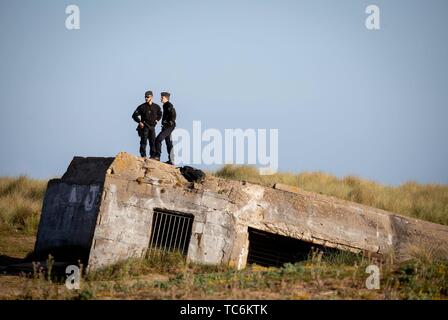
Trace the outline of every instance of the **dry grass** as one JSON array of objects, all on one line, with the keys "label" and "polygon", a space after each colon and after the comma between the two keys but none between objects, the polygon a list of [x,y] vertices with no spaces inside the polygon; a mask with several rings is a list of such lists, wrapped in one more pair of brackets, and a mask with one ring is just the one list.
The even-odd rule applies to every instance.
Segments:
[{"label": "dry grass", "polygon": [[13,178],[6,177],[0,178],[0,229],[5,230],[16,230],[28,234],[35,234],[39,220],[42,204],[47,182],[45,181],[30,179],[24,176]]},{"label": "dry grass", "polygon": [[[0,276],[0,286],[5,289],[0,294],[0,298],[13,299],[448,299],[448,263],[439,260],[423,261],[416,259],[396,266],[387,261],[372,260],[368,257],[358,256],[342,253],[340,257],[334,255],[329,257],[315,251],[307,260],[293,264],[289,263],[279,268],[251,265],[240,271],[224,266],[208,266],[184,262],[178,255],[166,256],[161,260],[155,259],[130,259],[89,274],[81,279],[81,290],[68,290],[64,284],[64,278],[58,278],[38,271],[22,277]],[[380,269],[380,290],[367,290],[365,282],[368,276],[365,271],[369,264],[376,264]]]},{"label": "dry grass", "polygon": [[268,176],[260,176],[256,168],[247,166],[237,166],[227,165],[214,174],[219,177],[240,180],[271,186],[276,183],[282,183],[298,187],[305,190],[336,197],[342,199],[417,218],[441,224],[448,225],[448,185],[430,184],[419,184],[415,182],[408,182],[396,187],[384,185],[354,176],[348,176],[340,179],[332,175],[320,172],[304,172],[299,174],[287,173],[279,173]]}]

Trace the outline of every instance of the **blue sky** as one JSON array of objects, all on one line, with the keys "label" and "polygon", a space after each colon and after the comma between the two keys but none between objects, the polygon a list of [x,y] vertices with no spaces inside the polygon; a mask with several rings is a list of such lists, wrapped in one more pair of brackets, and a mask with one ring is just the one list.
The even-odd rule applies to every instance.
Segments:
[{"label": "blue sky", "polygon": [[[279,167],[281,171],[324,171],[340,176],[352,174],[387,184],[397,184],[412,180],[424,183],[448,183],[448,87],[448,29],[446,19],[448,4],[446,0],[344,1],[269,1],[265,0],[235,1],[116,1],[108,0],[48,1],[0,0],[0,175],[26,174],[32,177],[45,178],[62,175],[73,156],[113,156],[121,150],[138,155],[138,141],[131,113],[143,100],[144,91],[150,89],[157,93],[168,89],[178,113],[178,126],[191,131],[193,120],[201,120],[203,128],[279,128]],[[381,10],[381,30],[371,32],[365,28],[365,7],[375,3]],[[70,31],[65,28],[65,7],[70,4],[78,5],[81,12],[81,30]]]}]

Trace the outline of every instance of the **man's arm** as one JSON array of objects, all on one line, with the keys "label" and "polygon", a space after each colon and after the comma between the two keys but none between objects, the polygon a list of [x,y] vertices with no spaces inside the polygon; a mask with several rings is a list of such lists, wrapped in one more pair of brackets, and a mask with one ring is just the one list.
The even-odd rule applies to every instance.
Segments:
[{"label": "man's arm", "polygon": [[140,107],[137,107],[137,108],[132,115],[133,120],[139,124],[139,127],[137,128],[143,128],[144,126],[143,122],[141,120],[141,116]]},{"label": "man's arm", "polygon": [[141,121],[139,117],[140,115],[141,117],[140,112],[140,108],[138,107],[134,112],[132,115],[133,120],[138,123],[142,122]]}]

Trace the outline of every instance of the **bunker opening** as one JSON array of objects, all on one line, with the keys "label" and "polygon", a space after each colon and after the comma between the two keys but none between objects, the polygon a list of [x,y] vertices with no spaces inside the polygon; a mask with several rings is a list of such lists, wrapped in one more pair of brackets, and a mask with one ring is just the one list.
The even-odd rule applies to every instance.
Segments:
[{"label": "bunker opening", "polygon": [[168,253],[178,253],[183,256],[187,256],[192,230],[194,216],[188,214],[161,209],[154,209],[154,210],[150,241],[148,249],[147,256],[151,257],[152,255]]},{"label": "bunker opening", "polygon": [[318,251],[322,251],[325,253],[335,253],[341,250],[330,248],[289,237],[271,233],[251,228],[248,228],[249,236],[249,246],[247,262],[249,264],[255,264],[268,267],[280,267],[287,263],[293,263],[307,260],[310,256],[313,250]]}]

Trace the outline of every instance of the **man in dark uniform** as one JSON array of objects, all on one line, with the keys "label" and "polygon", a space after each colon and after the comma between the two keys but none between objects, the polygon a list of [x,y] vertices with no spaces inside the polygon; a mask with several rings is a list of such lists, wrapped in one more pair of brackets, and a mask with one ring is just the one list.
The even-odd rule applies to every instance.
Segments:
[{"label": "man in dark uniform", "polygon": [[153,102],[153,96],[152,91],[147,91],[145,94],[145,98],[146,102],[137,107],[135,111],[132,115],[133,120],[138,123],[137,130],[140,137],[140,154],[142,157],[146,157],[146,145],[149,140],[150,152],[150,158],[155,159],[156,157],[155,136],[155,127],[157,123],[162,117],[162,112],[160,106]]},{"label": "man in dark uniform", "polygon": [[167,148],[168,156],[169,160],[165,163],[173,164],[173,160],[172,153],[173,146],[171,138],[171,133],[175,128],[176,124],[175,119],[176,121],[176,112],[172,103],[169,101],[170,97],[170,92],[161,92],[161,101],[163,104],[162,130],[157,137],[155,142],[156,146],[156,158],[160,160],[161,153],[162,141],[165,140]]}]

